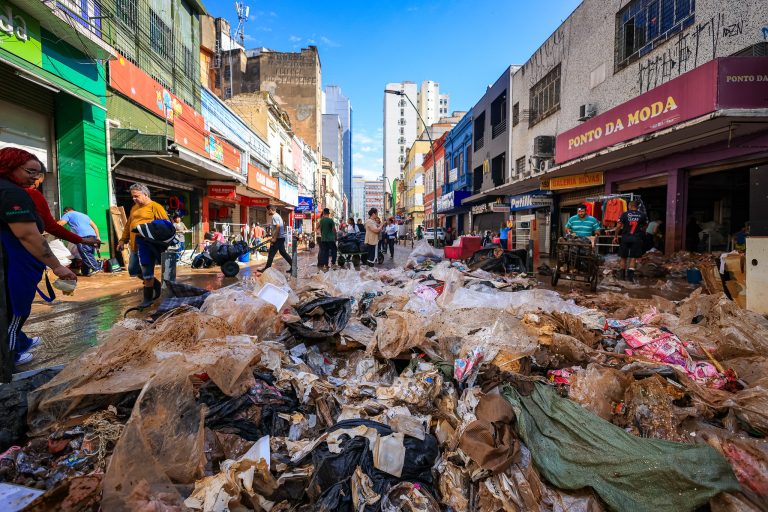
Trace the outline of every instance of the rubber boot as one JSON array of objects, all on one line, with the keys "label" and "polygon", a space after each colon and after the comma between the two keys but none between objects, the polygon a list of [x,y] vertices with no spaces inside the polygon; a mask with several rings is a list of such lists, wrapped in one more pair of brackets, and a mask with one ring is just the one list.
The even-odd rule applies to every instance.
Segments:
[{"label": "rubber boot", "polygon": [[157,279],[154,279],[153,286],[152,285],[153,293],[153,300],[160,298],[162,291],[162,286],[161,282]]},{"label": "rubber boot", "polygon": [[633,269],[628,269],[627,272],[627,281],[634,282],[634,276],[635,270]]},{"label": "rubber boot", "polygon": [[621,280],[625,280],[626,278],[626,271],[625,269],[621,269],[619,270],[618,279]]},{"label": "rubber boot", "polygon": [[138,306],[139,309],[144,309],[149,307],[153,304],[154,300],[153,295],[154,297],[154,291],[153,287],[143,287],[143,300]]}]

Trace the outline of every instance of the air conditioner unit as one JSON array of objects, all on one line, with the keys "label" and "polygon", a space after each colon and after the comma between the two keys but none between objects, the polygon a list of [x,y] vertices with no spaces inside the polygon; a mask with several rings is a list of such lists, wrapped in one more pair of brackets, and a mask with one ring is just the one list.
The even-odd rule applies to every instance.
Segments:
[{"label": "air conditioner unit", "polygon": [[533,151],[533,155],[536,157],[553,157],[555,150],[555,136],[538,136],[534,138]]},{"label": "air conditioner unit", "polygon": [[597,112],[597,107],[593,104],[584,104],[579,107],[579,116],[578,121],[585,121],[595,116]]}]

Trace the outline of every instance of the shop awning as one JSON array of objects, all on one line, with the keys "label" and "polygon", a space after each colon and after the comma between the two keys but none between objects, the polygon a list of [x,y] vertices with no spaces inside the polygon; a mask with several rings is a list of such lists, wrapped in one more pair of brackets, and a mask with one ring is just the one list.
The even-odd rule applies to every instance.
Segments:
[{"label": "shop awning", "polygon": [[540,177],[532,177],[521,181],[507,183],[477,194],[470,196],[462,201],[462,206],[470,206],[479,203],[493,200],[499,196],[515,195],[539,189],[540,181]]},{"label": "shop awning", "polygon": [[244,184],[247,178],[234,172],[233,172],[226,167],[205,158],[176,144],[175,148],[176,156],[169,161],[182,168],[186,168],[197,176],[204,179],[215,179],[231,181],[236,181]]}]

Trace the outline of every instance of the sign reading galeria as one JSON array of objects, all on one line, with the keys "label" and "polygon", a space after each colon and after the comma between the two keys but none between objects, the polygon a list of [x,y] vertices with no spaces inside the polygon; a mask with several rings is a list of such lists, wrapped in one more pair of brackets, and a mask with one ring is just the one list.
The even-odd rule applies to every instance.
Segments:
[{"label": "sign reading galeria", "polygon": [[612,145],[683,122],[714,111],[716,104],[718,61],[711,61],[583,123],[576,127],[557,136],[556,144],[555,161],[559,164]]},{"label": "sign reading galeria", "polygon": [[542,179],[540,186],[541,190],[552,190],[575,189],[603,185],[604,183],[604,176],[603,172],[594,172],[585,174],[557,177],[546,179]]}]

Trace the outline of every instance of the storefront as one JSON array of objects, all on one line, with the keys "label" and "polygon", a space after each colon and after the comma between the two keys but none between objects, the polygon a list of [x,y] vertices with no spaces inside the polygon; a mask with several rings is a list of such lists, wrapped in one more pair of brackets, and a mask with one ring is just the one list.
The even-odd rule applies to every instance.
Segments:
[{"label": "storefront", "polygon": [[470,196],[470,192],[466,191],[455,190],[447,193],[438,198],[437,205],[438,215],[444,217],[444,225],[446,229],[450,227],[459,237],[463,233],[471,231],[468,221],[470,208],[462,205],[462,201]]},{"label": "storefront", "polygon": [[550,208],[551,213],[549,217],[549,243],[547,252],[551,252],[556,245],[556,241],[563,233],[564,227],[568,219],[575,214],[578,206],[602,194],[604,189],[604,175],[601,171],[588,173],[548,178],[541,180],[541,190],[551,193],[552,204]]},{"label": "storefront", "polygon": [[606,174],[601,194],[632,194],[640,197],[651,218],[656,218],[662,222],[664,252],[673,252],[681,249],[708,250],[727,250],[732,235],[743,227],[749,216],[748,169],[768,162],[768,117],[765,112],[765,71],[768,67],[768,57],[728,57],[714,60],[681,75],[558,136],[556,153],[559,166],[554,173],[590,172],[597,167]]},{"label": "storefront", "polygon": [[472,231],[477,234],[482,234],[487,230],[494,234],[498,235],[502,226],[506,225],[508,219],[510,208],[508,204],[504,204],[501,198],[496,201],[475,205],[470,208]]},{"label": "storefront", "polygon": [[512,244],[515,249],[527,249],[531,240],[534,240],[534,250],[537,254],[550,253],[550,233],[553,202],[552,193],[548,191],[537,190],[529,193],[510,197],[509,201],[512,223],[513,240]]}]

